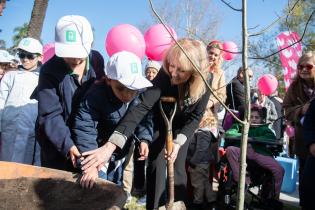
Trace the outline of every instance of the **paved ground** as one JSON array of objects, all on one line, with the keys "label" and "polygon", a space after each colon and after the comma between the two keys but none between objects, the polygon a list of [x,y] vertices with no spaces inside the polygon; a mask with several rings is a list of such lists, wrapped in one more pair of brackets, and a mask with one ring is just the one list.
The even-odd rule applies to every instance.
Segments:
[{"label": "paved ground", "polygon": [[281,193],[280,195],[280,199],[285,203],[287,203],[291,205],[296,206],[298,207],[299,205],[299,199],[298,188],[298,184],[297,182],[296,189],[293,193],[290,194],[286,193]]}]

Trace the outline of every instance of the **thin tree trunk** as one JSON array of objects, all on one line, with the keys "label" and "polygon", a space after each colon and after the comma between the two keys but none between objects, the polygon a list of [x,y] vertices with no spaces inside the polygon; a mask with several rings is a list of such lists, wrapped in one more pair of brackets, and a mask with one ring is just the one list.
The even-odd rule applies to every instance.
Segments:
[{"label": "thin tree trunk", "polygon": [[28,32],[28,36],[36,39],[40,40],[43,24],[46,13],[47,8],[48,4],[48,0],[35,0],[29,25]]},{"label": "thin tree trunk", "polygon": [[242,210],[244,209],[245,191],[245,186],[246,166],[247,168],[246,160],[247,148],[248,136],[250,116],[250,92],[247,61],[248,56],[247,52],[248,44],[247,21],[247,4],[246,0],[242,0],[242,41],[243,51],[242,49],[243,56],[242,54],[242,59],[244,78],[245,105],[244,124],[243,123],[242,135],[240,159],[240,173],[238,185],[237,202],[237,208],[238,210]]}]

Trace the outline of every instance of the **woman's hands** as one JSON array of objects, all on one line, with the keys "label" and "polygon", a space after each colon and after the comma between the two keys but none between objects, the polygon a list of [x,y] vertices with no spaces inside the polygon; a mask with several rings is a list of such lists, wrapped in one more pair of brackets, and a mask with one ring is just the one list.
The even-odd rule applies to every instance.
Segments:
[{"label": "woman's hands", "polygon": [[176,160],[180,147],[180,145],[176,143],[173,143],[173,148],[171,153],[168,157],[167,152],[165,148],[165,160],[166,158],[169,162],[170,161],[174,162]]},{"label": "woman's hands", "polygon": [[111,157],[112,154],[116,148],[116,145],[110,142],[106,142],[102,147],[100,147],[97,149],[86,152],[85,152],[81,155],[85,158],[84,159],[81,163],[82,164],[82,168],[81,168],[84,173],[87,173],[92,168],[97,168],[99,171],[104,164],[108,162]]}]

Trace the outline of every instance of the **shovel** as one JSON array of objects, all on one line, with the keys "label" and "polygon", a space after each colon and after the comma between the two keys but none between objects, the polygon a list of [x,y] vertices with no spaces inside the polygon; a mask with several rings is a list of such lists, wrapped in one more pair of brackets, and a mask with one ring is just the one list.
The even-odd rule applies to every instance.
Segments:
[{"label": "shovel", "polygon": [[[160,100],[160,110],[162,115],[165,122],[167,132],[166,139],[166,150],[168,157],[171,153],[173,148],[173,141],[172,126],[172,122],[175,115],[177,105],[176,100],[174,97],[161,97]],[[168,196],[167,200],[166,207],[167,210],[171,210],[173,209],[174,201],[174,162],[170,160],[167,160],[167,170],[168,190]],[[162,103],[173,103],[174,108],[170,114],[170,118],[168,118],[164,111]]]}]

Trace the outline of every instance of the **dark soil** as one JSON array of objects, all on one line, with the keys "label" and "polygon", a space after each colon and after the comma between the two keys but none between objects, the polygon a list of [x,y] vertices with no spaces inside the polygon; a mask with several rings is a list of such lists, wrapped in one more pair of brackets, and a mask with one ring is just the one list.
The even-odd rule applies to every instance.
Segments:
[{"label": "dark soil", "polygon": [[0,179],[0,209],[9,210],[19,209],[32,210],[66,210],[74,209],[78,210],[80,209],[84,210],[119,209],[123,204],[125,200],[125,197],[121,189],[114,185],[111,185],[107,183],[99,183],[91,189],[82,189],[78,183],[65,180],[51,179],[27,178],[21,178],[17,179]]}]

